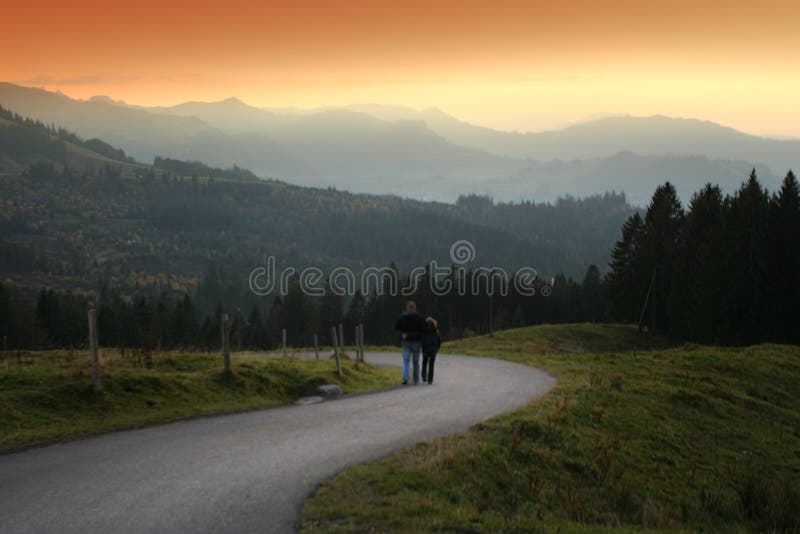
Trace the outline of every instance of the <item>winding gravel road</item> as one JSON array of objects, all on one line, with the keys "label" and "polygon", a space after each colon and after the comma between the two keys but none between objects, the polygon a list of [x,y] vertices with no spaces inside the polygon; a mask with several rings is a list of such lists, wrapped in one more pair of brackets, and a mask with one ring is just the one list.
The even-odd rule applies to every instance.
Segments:
[{"label": "winding gravel road", "polygon": [[[122,532],[296,532],[303,502],[321,482],[352,465],[374,460],[422,441],[465,430],[474,423],[518,407],[547,392],[556,382],[551,376],[530,367],[492,359],[445,355],[437,358],[436,384],[403,387],[306,406],[294,406],[198,419],[120,432],[0,456],[0,533],[54,532],[97,533]],[[400,365],[400,354],[371,353],[366,360],[383,365]]]}]

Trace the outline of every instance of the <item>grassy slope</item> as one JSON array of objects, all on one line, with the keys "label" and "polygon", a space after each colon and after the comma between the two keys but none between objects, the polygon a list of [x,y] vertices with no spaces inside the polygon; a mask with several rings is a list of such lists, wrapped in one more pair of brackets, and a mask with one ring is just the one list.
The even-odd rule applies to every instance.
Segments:
[{"label": "grassy slope", "polygon": [[633,329],[621,326],[564,325],[526,328],[448,344],[445,351],[500,357],[550,370],[559,380],[553,393],[515,412],[481,424],[466,433],[420,445],[382,461],[350,470],[322,486],[304,507],[304,532],[424,531],[459,532],[605,531],[609,530],[718,531],[800,531],[800,347],[768,345],[734,349],[693,346],[666,348],[662,343],[637,336]]},{"label": "grassy slope", "polygon": [[87,148],[76,145],[70,142],[64,142],[67,149],[67,162],[73,168],[83,169],[91,165],[94,169],[101,168],[107,164],[111,166],[127,172],[133,172],[138,169],[146,170],[149,166],[147,165],[116,160],[97,153]]},{"label": "grassy slope", "polygon": [[[96,169],[101,168],[106,165],[116,168],[126,173],[132,173],[137,170],[145,170],[149,168],[149,165],[116,160],[95,152],[88,148],[80,146],[68,141],[64,141],[67,156],[66,162],[71,168],[81,170],[91,167]],[[21,172],[29,166],[21,162],[7,160],[4,165],[14,170]],[[0,117],[0,126],[5,126],[14,125],[16,122]],[[56,135],[51,135],[50,138],[57,139]]]},{"label": "grassy slope", "polygon": [[338,383],[347,392],[358,392],[396,384],[396,371],[355,364],[349,360],[343,360],[343,377],[339,378],[335,372],[335,364],[331,359],[313,360],[267,358],[234,359],[234,372],[232,376],[224,374],[220,355],[175,353],[155,354],[150,362],[129,352],[126,357],[109,350],[103,352],[102,391],[98,395],[92,391],[89,358],[85,351],[56,351],[19,353],[8,353],[0,359],[0,450],[205,414],[269,407],[290,402],[313,391],[321,383]]}]

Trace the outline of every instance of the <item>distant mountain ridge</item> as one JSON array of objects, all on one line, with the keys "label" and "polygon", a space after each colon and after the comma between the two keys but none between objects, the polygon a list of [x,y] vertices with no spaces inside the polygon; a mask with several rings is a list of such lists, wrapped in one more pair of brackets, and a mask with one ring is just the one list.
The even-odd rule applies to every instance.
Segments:
[{"label": "distant mountain ridge", "polygon": [[713,159],[740,159],[768,165],[774,173],[781,174],[800,165],[800,139],[780,139],[751,135],[713,122],[687,118],[673,118],[659,115],[646,117],[626,116],[605,117],[575,124],[562,129],[540,132],[516,132],[502,131],[466,123],[433,107],[419,111],[399,106],[385,106],[366,104],[346,107],[388,120],[417,120],[425,122],[432,130],[451,142],[468,147],[477,148],[500,155],[518,158],[529,158],[547,161],[554,159],[568,160],[607,157],[622,152],[631,152],[643,155],[701,155]]},{"label": "distant mountain ridge", "polygon": [[228,167],[237,164],[248,166],[252,161],[251,154],[258,153],[262,155],[260,159],[269,160],[271,168],[258,171],[269,170],[278,175],[302,167],[301,162],[294,161],[270,140],[249,136],[241,140],[226,134],[197,118],[158,114],[102,98],[85,101],[75,100],[58,93],[0,82],[0,104],[13,112],[49,123],[54,123],[74,131],[84,137],[96,137],[123,148],[128,154],[141,161],[153,161],[155,156],[167,156],[176,158],[203,161],[217,166]]},{"label": "distant mountain ridge", "polygon": [[150,108],[134,106],[103,97],[82,101],[44,90],[0,83],[0,104],[13,111],[71,129],[85,137],[98,137],[120,147],[140,161],[152,161],[156,156],[199,161],[218,167],[244,166],[264,177],[272,177],[303,185],[337,188],[372,194],[392,194],[419,199],[453,201],[461,194],[488,194],[499,200],[522,200],[551,201],[564,194],[580,196],[612,190],[625,190],[631,203],[644,204],[657,184],[668,179],[676,183],[684,200],[707,181],[717,182],[725,191],[734,191],[751,167],[756,167],[765,186],[774,188],[800,150],[800,141],[781,141],[758,138],[715,125],[674,119],[603,119],[553,132],[530,134],[497,131],[468,124],[434,109],[417,112],[402,107],[356,106],[298,112],[258,109],[234,98],[216,102],[189,102],[169,107]]}]

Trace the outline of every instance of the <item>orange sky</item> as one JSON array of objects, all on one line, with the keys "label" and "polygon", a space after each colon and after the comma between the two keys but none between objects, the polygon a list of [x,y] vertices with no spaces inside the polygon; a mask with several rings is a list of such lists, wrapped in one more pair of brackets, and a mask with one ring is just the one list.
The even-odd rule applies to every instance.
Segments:
[{"label": "orange sky", "polygon": [[232,0],[224,2],[41,2],[9,0],[0,7],[4,22],[0,37],[0,79],[57,90],[80,99],[101,93],[136,104],[169,104],[189,100],[214,100],[236,95],[252,105],[310,107],[370,102],[439,108],[471,122],[507,129],[538,130],[600,114],[660,114],[708,119],[755,133],[800,136],[800,2],[777,2],[537,1],[319,2],[290,0],[275,3]]}]

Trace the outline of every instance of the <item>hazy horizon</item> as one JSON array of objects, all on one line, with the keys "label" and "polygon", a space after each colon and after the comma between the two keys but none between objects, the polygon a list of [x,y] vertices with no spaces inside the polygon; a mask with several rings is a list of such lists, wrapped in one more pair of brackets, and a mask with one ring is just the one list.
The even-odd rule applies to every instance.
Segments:
[{"label": "hazy horizon", "polygon": [[554,122],[550,125],[537,129],[504,128],[490,124],[474,122],[447,110],[445,106],[433,105],[419,107],[393,102],[357,101],[340,104],[326,104],[310,107],[258,105],[233,94],[226,97],[214,99],[188,99],[152,104],[128,101],[113,94],[101,93],[86,96],[74,94],[67,89],[51,88],[44,85],[29,85],[18,81],[6,81],[22,87],[59,93],[71,99],[81,101],[90,101],[94,99],[107,99],[117,104],[148,109],[153,108],[168,108],[186,104],[214,104],[232,100],[236,100],[248,106],[262,110],[278,113],[288,113],[309,114],[338,109],[356,109],[371,106],[378,107],[404,109],[418,113],[429,111],[438,111],[455,119],[475,126],[489,128],[500,132],[527,133],[540,133],[558,130],[577,125],[610,118],[643,118],[662,117],[679,120],[695,120],[712,123],[731,128],[746,134],[779,140],[800,140],[800,134],[790,135],[757,132],[740,129],[730,124],[715,121],[697,116],[673,116],[662,113],[638,114],[623,112],[610,112],[598,111],[570,121]]},{"label": "hazy horizon", "polygon": [[17,4],[8,8],[8,20],[40,21],[42,12],[49,14],[32,42],[30,24],[12,24],[0,36],[0,77],[25,85],[43,86],[81,99],[100,94],[145,106],[168,105],[186,101],[218,101],[233,95],[255,106],[313,108],[365,102],[389,103],[416,108],[436,107],[464,121],[500,130],[539,131],[556,128],[601,113],[641,116],[660,115],[707,120],[758,135],[800,137],[800,108],[795,101],[800,72],[800,35],[794,27],[800,13],[798,3],[779,0],[760,4],[713,2],[700,9],[691,1],[662,4],[605,1],[556,5],[514,1],[491,4],[472,2],[349,3],[345,6],[311,1],[282,5],[256,5],[236,1],[200,10],[183,1],[166,4],[149,1],[137,3],[135,14],[124,4],[100,9],[93,3]]}]

